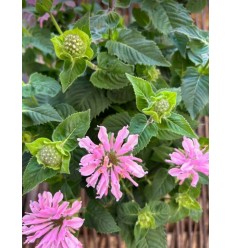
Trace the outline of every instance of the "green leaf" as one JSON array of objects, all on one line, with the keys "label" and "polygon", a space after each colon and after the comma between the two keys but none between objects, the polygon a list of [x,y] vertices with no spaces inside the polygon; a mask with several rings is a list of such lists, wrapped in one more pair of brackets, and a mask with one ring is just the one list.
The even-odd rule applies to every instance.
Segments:
[{"label": "green leaf", "polygon": [[130,85],[118,90],[111,90],[107,91],[107,97],[114,103],[122,104],[125,103],[129,102],[135,99],[135,97],[133,89],[131,85]]},{"label": "green leaf", "polygon": [[148,230],[145,236],[140,239],[141,238],[138,238],[139,242],[136,244],[136,248],[167,248],[167,244],[166,235],[164,228],[165,227],[158,227],[160,228],[152,229]]},{"label": "green leaf", "polygon": [[[128,8],[130,5],[131,0],[116,0],[115,3],[115,7],[122,8]],[[109,5],[109,1],[107,0],[102,0],[103,3]]]},{"label": "green leaf", "polygon": [[182,79],[182,97],[186,107],[191,116],[193,120],[208,103],[209,99],[209,79],[208,75],[201,74],[197,68],[192,67],[188,67],[184,76]]},{"label": "green leaf", "polygon": [[167,140],[169,141],[178,139],[182,138],[183,135],[177,134],[170,131],[159,129],[158,131],[157,138],[160,140]]},{"label": "green leaf", "polygon": [[94,228],[97,232],[104,233],[114,233],[120,231],[120,229],[117,225],[114,219],[111,214],[107,211],[108,210],[101,205],[100,205],[98,201],[94,200],[90,200],[86,209],[85,218],[85,226],[86,226],[90,228]]},{"label": "green leaf", "polygon": [[136,202],[132,201],[130,202],[119,204],[117,209],[118,221],[121,225],[122,223],[133,226],[136,222],[138,217],[138,213],[140,208],[138,204]]},{"label": "green leaf", "polygon": [[129,125],[131,119],[128,113],[126,112],[121,112],[123,113],[119,113],[112,115],[107,116],[102,123],[102,125],[106,127],[108,131],[108,132],[112,132],[116,134],[119,130],[123,128],[124,126]]},{"label": "green leaf", "polygon": [[165,119],[163,119],[161,124],[158,124],[158,126],[161,130],[165,130],[173,132],[173,133],[192,138],[197,138],[197,136],[187,121],[183,116],[176,113],[172,113],[171,116]]},{"label": "green leaf", "polygon": [[52,0],[37,0],[36,3],[35,7],[37,12],[41,15],[43,15],[51,10],[53,2]]},{"label": "green leaf", "polygon": [[168,204],[160,201],[150,201],[148,205],[155,219],[155,226],[156,228],[162,226],[167,223],[169,215],[169,208]]},{"label": "green leaf", "polygon": [[58,113],[62,118],[62,119],[66,119],[69,116],[77,112],[76,111],[71,105],[70,105],[66,103],[62,103],[55,106],[55,107]]},{"label": "green leaf", "polygon": [[189,210],[181,206],[179,206],[178,202],[177,204],[175,200],[171,200],[169,204],[170,213],[169,217],[169,221],[170,223],[174,223],[183,219],[189,215]]},{"label": "green leaf", "polygon": [[84,15],[74,24],[73,29],[77,28],[81,30],[87,34],[88,34],[89,37],[91,37],[90,28],[90,13],[88,12]]},{"label": "green leaf", "polygon": [[66,119],[57,126],[53,133],[52,137],[53,141],[62,141],[62,142],[61,146],[66,150],[70,151],[74,150],[77,146],[77,138],[82,138],[86,133],[90,126],[90,111],[88,110],[89,111],[75,113],[66,118]]},{"label": "green leaf", "polygon": [[38,125],[53,121],[60,122],[62,121],[62,119],[55,109],[50,105],[48,104],[43,104],[43,105],[36,107],[32,108],[28,106],[24,105],[23,108],[23,115],[25,115],[30,118],[31,122],[32,121],[31,125]]},{"label": "green leaf", "polygon": [[191,185],[191,181],[189,180],[185,180],[183,184],[179,186],[179,193],[186,193],[192,197],[194,198],[198,198],[200,196],[201,190],[201,185],[198,183],[196,187],[192,187]]},{"label": "green leaf", "polygon": [[94,118],[110,106],[110,101],[105,95],[105,91],[97,88],[95,87],[90,83],[88,78],[81,78],[72,86],[72,90],[66,92],[65,96],[64,101],[65,102],[73,106],[76,110],[81,111],[85,111],[89,109],[91,110],[91,118]]},{"label": "green leaf", "polygon": [[148,25],[150,21],[149,18],[149,17],[146,11],[144,11],[139,8],[133,8],[132,12],[133,16],[138,24],[143,27]]},{"label": "green leaf", "polygon": [[74,80],[78,78],[81,74],[83,74],[86,68],[86,63],[84,59],[76,59],[78,60],[71,61],[67,60],[64,62],[64,66],[63,70],[60,74],[60,79],[62,86],[62,91],[63,93],[73,84]]},{"label": "green leaf", "polygon": [[187,9],[193,13],[199,12],[204,9],[204,8],[207,4],[207,0],[188,0],[186,7]]},{"label": "green leaf", "polygon": [[47,179],[52,177],[56,175],[58,172],[55,170],[45,168],[37,163],[37,161],[35,157],[33,157],[29,162],[24,172],[23,177],[23,194],[25,194],[33,189],[39,184]]},{"label": "green leaf", "polygon": [[120,22],[120,18],[119,14],[113,11],[109,11],[111,12],[103,12],[91,17],[90,20],[90,27],[93,41],[94,40],[103,39],[101,38],[105,35],[108,35],[109,29],[115,29],[119,23]]},{"label": "green leaf", "polygon": [[106,46],[110,54],[115,55],[121,60],[128,63],[133,65],[138,64],[151,65],[166,66],[167,68],[171,64],[165,59],[160,50],[154,41],[148,40],[137,31],[128,29],[122,29],[119,33],[117,40],[111,40],[107,41]]},{"label": "green leaf", "polygon": [[142,111],[145,108],[151,103],[151,96],[155,96],[155,93],[153,92],[151,84],[147,81],[141,78],[136,77],[128,74],[126,74],[126,75],[128,79],[131,83],[133,87],[135,93],[136,99],[136,103],[138,110]]},{"label": "green leaf", "polygon": [[162,145],[155,147],[153,147],[153,150],[154,152],[151,158],[151,160],[157,162],[162,163],[167,159],[169,158],[169,154],[173,152],[173,148],[165,145],[166,144],[162,144]]},{"label": "green leaf", "polygon": [[201,219],[203,211],[202,209],[198,210],[191,210],[190,209],[189,216],[193,221],[198,222],[199,222],[200,218]]},{"label": "green leaf", "polygon": [[29,83],[22,86],[22,96],[25,97],[31,97],[35,95],[41,94],[42,95],[47,95],[53,97],[57,95],[61,89],[61,88],[58,82],[54,79],[50,77],[43,75],[39,73],[34,73],[30,76],[29,81]]},{"label": "green leaf", "polygon": [[183,207],[190,210],[195,210],[200,211],[201,209],[201,207],[197,200],[196,200],[193,198],[187,193],[181,193],[183,194],[178,194],[176,198],[177,203],[178,201],[179,206]]},{"label": "green leaf", "polygon": [[184,5],[180,4],[173,0],[166,1],[146,0],[145,0],[142,5],[142,9],[146,10],[148,13],[154,27],[155,28],[162,33],[167,34],[173,30],[175,28],[183,26],[187,26],[192,24],[192,20],[188,12],[183,6]]},{"label": "green leaf", "polygon": [[156,172],[152,182],[152,185],[147,185],[145,189],[145,195],[148,201],[149,200],[155,200],[159,199],[164,196],[172,190],[175,186],[175,179],[171,176],[168,174],[168,170],[163,168],[161,168]]},{"label": "green leaf", "polygon": [[98,62],[98,66],[97,70],[93,73],[90,79],[90,80],[93,84],[95,86],[99,88],[110,89],[117,89],[122,88],[128,85],[129,81],[126,77],[125,73],[133,74],[134,69],[132,65],[128,65],[124,63],[119,60],[114,56],[110,55],[105,52],[99,54],[97,58]]},{"label": "green leaf", "polygon": [[139,136],[138,143],[133,151],[134,154],[136,154],[143,149],[148,145],[152,137],[156,136],[158,131],[157,127],[155,123],[150,123],[147,119],[147,117],[143,114],[136,114],[131,120],[129,130],[131,134],[138,134]]}]

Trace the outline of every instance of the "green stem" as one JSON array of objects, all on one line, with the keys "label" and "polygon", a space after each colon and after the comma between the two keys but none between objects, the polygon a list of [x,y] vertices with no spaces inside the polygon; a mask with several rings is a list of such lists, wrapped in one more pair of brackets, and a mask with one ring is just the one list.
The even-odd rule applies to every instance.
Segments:
[{"label": "green stem", "polygon": [[96,65],[91,62],[87,60],[86,61],[87,66],[94,70],[97,70],[98,69],[97,65]]},{"label": "green stem", "polygon": [[53,13],[49,13],[50,16],[53,23],[60,35],[64,34],[63,33],[59,26],[57,22],[52,14]]},{"label": "green stem", "polygon": [[129,190],[123,181],[124,180],[121,181],[122,183],[123,188],[127,194],[130,199],[131,197],[131,200],[135,200],[133,193]]}]

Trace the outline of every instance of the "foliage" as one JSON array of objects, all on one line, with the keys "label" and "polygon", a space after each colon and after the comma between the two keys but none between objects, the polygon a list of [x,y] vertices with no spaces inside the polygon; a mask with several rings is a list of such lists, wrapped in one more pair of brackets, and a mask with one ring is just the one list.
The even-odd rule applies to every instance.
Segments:
[{"label": "foliage", "polygon": [[[194,25],[190,12],[200,12],[208,1],[196,1],[154,0],[135,1],[123,0],[111,1],[103,0],[103,8],[93,0],[92,5],[84,3],[72,9],[62,1],[56,5],[51,1],[37,0],[36,5],[24,4],[23,11],[31,13],[37,19],[47,13],[50,18],[39,27],[39,22],[32,24],[27,20],[23,24],[23,82],[22,86],[23,108],[23,168],[23,194],[27,193],[44,181],[48,183],[51,191],[60,190],[64,193],[65,200],[72,201],[80,196],[80,189],[85,188],[90,200],[83,212],[86,227],[93,228],[100,233],[119,233],[126,243],[128,248],[166,248],[166,234],[164,228],[165,223],[176,222],[188,216],[195,221],[199,220],[202,210],[197,200],[202,184],[208,184],[208,178],[202,174],[196,188],[191,187],[190,182],[186,181],[180,186],[168,172],[170,165],[165,162],[174,147],[179,148],[181,137],[199,138],[195,132],[198,124],[197,120],[207,112],[208,105],[209,79],[208,32],[201,30]],[[85,152],[78,146],[77,139],[87,135],[97,144],[97,126],[104,126],[116,135],[124,126],[128,126],[130,134],[138,135],[138,143],[132,153],[143,160],[142,164],[148,173],[144,178],[137,179],[138,188],[122,183],[121,188],[123,195],[119,202],[115,201],[110,194],[102,199],[95,200],[96,191],[86,188],[85,178],[79,174],[79,163]],[[120,9],[132,6],[133,20],[128,24]],[[56,160],[52,162],[42,156],[45,150],[53,154]],[[207,143],[202,136],[199,141],[207,147]]]}]

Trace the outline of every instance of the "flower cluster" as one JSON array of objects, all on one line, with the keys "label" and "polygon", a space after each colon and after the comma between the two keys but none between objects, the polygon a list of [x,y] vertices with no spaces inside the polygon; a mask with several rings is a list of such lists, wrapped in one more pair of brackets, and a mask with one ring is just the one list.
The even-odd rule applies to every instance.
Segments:
[{"label": "flower cluster", "polygon": [[[143,177],[146,173],[141,166],[137,162],[141,163],[143,161],[141,159],[133,156],[132,154],[133,148],[137,145],[138,141],[138,135],[129,135],[128,127],[126,126],[121,129],[118,133],[117,137],[114,139],[114,132],[108,136],[106,128],[102,126],[100,126],[98,137],[101,142],[99,145],[94,144],[88,136],[82,139],[78,139],[80,148],[85,148],[89,153],[83,157],[80,162],[81,167],[80,170],[81,175],[86,176],[90,176],[86,179],[87,183],[87,187],[92,187],[97,189],[98,198],[108,195],[108,189],[111,184],[111,192],[115,197],[117,201],[122,197],[122,193],[120,190],[120,178],[126,178],[131,181],[134,186],[138,186],[138,184],[132,179],[131,175],[139,178]],[[127,140],[124,144],[124,141],[127,137]]]},{"label": "flower cluster", "polygon": [[180,184],[182,184],[186,178],[192,177],[192,182],[191,184],[194,188],[197,184],[199,179],[198,171],[206,175],[210,174],[209,173],[209,154],[203,150],[200,149],[200,145],[196,139],[191,140],[191,139],[184,137],[183,140],[182,145],[184,149],[184,151],[179,150],[175,148],[175,152],[174,152],[169,155],[171,159],[170,160],[166,160],[166,162],[175,164],[178,166],[177,167],[170,169],[169,172],[170,175],[176,177],[180,180]]},{"label": "flower cluster", "polygon": [[35,248],[42,248],[46,247],[53,248],[81,248],[83,247],[79,240],[72,234],[77,230],[83,225],[84,219],[73,216],[81,209],[81,202],[75,200],[70,208],[69,206],[69,202],[65,201],[61,203],[63,196],[62,192],[57,192],[54,196],[49,192],[46,191],[38,195],[38,201],[31,201],[30,206],[32,213],[27,213],[23,218],[23,234],[27,236],[25,243],[34,243],[38,239],[40,239],[39,243]]}]

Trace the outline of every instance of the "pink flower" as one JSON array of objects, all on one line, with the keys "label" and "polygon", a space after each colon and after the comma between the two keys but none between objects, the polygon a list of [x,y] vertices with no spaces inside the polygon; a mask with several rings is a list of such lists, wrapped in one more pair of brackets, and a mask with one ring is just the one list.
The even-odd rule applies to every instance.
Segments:
[{"label": "pink flower", "polygon": [[170,169],[168,173],[172,176],[176,177],[180,180],[180,184],[182,184],[186,178],[192,177],[192,181],[191,184],[194,188],[197,184],[199,179],[198,171],[206,175],[210,174],[209,173],[209,156],[208,151],[204,153],[204,149],[202,150],[200,149],[200,145],[196,139],[191,140],[191,139],[184,137],[183,140],[182,145],[185,151],[181,151],[177,149],[176,148],[174,153],[169,154],[171,160],[166,160],[166,162],[175,164],[178,166],[177,167]]},{"label": "pink flower", "polygon": [[[137,162],[142,162],[142,160],[132,155],[133,148],[137,145],[138,141],[138,135],[129,135],[128,126],[123,127],[118,133],[118,134],[115,140],[113,132],[108,138],[107,129],[103,126],[100,126],[98,137],[101,142],[99,145],[93,143],[88,136],[82,139],[78,139],[80,147],[87,150],[89,154],[83,156],[80,162],[81,167],[80,170],[81,175],[85,176],[89,176],[86,180],[88,184],[86,185],[97,189],[97,198],[101,198],[108,194],[108,189],[111,185],[111,192],[115,197],[117,201],[122,197],[122,193],[120,190],[120,178],[126,178],[131,181],[133,185],[138,186],[138,184],[132,179],[131,175],[140,178],[147,174],[143,169]],[[128,139],[124,144],[124,139]]]},{"label": "pink flower", "polygon": [[84,219],[77,217],[72,217],[81,209],[81,202],[75,200],[70,208],[69,206],[69,202],[65,201],[61,203],[63,198],[63,194],[59,191],[53,197],[50,192],[44,191],[43,194],[38,194],[38,201],[30,201],[30,208],[33,213],[27,213],[23,218],[23,234],[28,236],[25,243],[34,243],[36,239],[40,239],[40,241],[36,248],[82,248],[83,246],[79,241],[73,234],[77,230],[83,225]]}]

